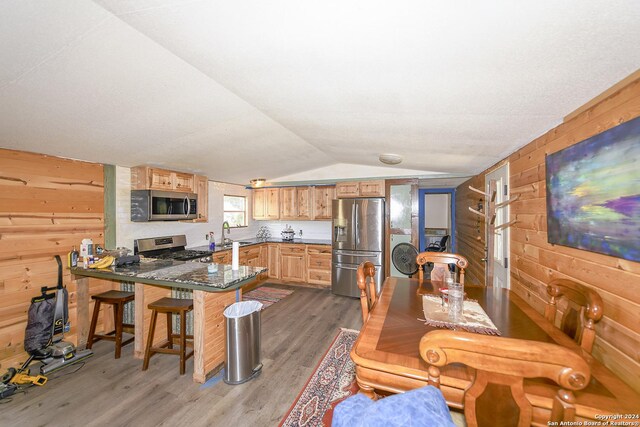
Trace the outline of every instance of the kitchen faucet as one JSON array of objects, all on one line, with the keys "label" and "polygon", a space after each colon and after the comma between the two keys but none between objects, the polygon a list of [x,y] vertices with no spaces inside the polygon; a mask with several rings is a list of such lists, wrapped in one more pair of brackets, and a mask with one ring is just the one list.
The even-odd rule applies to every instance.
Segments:
[{"label": "kitchen faucet", "polygon": [[229,234],[230,232],[230,226],[227,220],[222,223],[222,240],[221,242],[223,246],[231,243],[231,239],[225,237],[225,228]]}]

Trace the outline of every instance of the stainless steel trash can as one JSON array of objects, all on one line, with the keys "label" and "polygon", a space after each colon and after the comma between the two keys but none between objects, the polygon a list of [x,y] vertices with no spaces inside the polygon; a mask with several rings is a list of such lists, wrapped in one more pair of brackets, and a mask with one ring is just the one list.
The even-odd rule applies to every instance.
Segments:
[{"label": "stainless steel trash can", "polygon": [[226,330],[226,353],[224,382],[228,384],[240,384],[250,380],[259,374],[262,368],[260,347],[261,343],[261,331],[260,312],[262,308],[262,303],[255,301],[243,301],[231,305],[224,310]]}]

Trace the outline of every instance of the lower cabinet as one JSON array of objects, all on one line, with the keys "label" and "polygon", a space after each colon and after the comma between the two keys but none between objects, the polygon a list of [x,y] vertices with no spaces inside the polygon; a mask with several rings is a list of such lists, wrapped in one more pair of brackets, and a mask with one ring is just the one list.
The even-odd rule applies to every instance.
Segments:
[{"label": "lower cabinet", "polygon": [[307,245],[307,282],[312,284],[331,285],[331,268],[332,250],[330,246],[312,245]]},{"label": "lower cabinet", "polygon": [[[247,247],[239,249],[239,263],[243,265],[255,267],[262,267],[266,266],[265,257],[263,254],[265,249],[265,245],[261,244],[259,245],[254,245]],[[267,277],[264,273],[258,276],[258,279],[264,279]]]},{"label": "lower cabinet", "polygon": [[[240,265],[267,267],[268,271],[257,278],[261,280],[269,278],[285,281],[323,285],[331,285],[331,262],[332,248],[327,245],[316,245],[294,244],[269,243],[239,248],[239,261]],[[212,256],[212,262],[220,264],[231,264],[231,250],[215,252]]]},{"label": "lower cabinet", "polygon": [[223,264],[231,264],[231,251],[219,251],[221,252],[216,252],[212,254],[212,263]]},{"label": "lower cabinet", "polygon": [[267,260],[266,265],[268,269],[267,276],[269,278],[280,279],[280,265],[281,265],[279,244],[267,244]]},{"label": "lower cabinet", "polygon": [[305,245],[299,244],[280,244],[280,261],[281,259],[280,272],[281,280],[286,281],[291,281],[306,282],[306,267],[305,263],[306,253],[305,255],[306,249]]}]

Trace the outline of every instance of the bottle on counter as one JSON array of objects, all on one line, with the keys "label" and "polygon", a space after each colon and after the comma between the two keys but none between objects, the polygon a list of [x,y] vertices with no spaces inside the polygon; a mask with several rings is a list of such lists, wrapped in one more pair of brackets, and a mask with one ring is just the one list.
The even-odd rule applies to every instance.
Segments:
[{"label": "bottle on counter", "polygon": [[215,251],[215,237],[214,232],[209,232],[209,250],[211,251]]},{"label": "bottle on counter", "polygon": [[75,246],[74,245],[72,251],[68,253],[67,259],[69,268],[76,267],[77,267],[79,255],[78,251],[77,251]]},{"label": "bottle on counter", "polygon": [[93,255],[93,243],[92,239],[88,238],[84,238],[86,239],[83,239],[80,248],[80,256],[84,258]]}]

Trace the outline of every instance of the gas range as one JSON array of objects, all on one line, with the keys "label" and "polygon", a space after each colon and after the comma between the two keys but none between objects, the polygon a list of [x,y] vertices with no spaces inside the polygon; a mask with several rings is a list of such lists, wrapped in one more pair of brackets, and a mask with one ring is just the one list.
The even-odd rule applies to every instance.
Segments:
[{"label": "gas range", "polygon": [[184,261],[197,260],[211,255],[212,251],[190,250],[185,249],[186,243],[186,235],[176,235],[174,236],[167,236],[152,238],[140,239],[134,240],[134,254],[138,254],[148,258],[169,259]]}]

